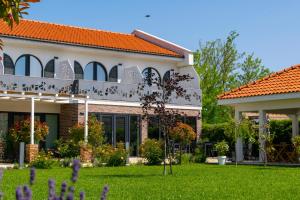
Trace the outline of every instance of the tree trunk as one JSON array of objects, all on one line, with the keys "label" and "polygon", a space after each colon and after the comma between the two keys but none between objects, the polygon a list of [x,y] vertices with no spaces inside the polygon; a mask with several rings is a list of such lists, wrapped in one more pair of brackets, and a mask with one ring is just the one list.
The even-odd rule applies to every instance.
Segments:
[{"label": "tree trunk", "polygon": [[172,145],[170,145],[170,141],[168,138],[169,143],[168,141],[169,146],[168,144],[169,148],[169,162],[170,170],[170,174],[173,174],[172,167],[172,153],[171,155],[172,151],[172,148],[171,150]]},{"label": "tree trunk", "polygon": [[166,165],[167,151],[167,146],[166,135],[164,138],[164,162],[163,160],[164,164],[164,169],[163,174],[166,175],[167,173],[166,169]]}]

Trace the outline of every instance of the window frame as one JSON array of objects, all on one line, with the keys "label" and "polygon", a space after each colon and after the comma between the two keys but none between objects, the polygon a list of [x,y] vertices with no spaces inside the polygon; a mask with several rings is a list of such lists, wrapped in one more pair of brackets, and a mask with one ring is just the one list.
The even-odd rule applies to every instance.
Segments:
[{"label": "window frame", "polygon": [[[88,65],[93,64],[93,81],[107,81],[108,79],[107,71],[105,67],[102,63],[94,61],[91,61],[93,62],[89,62],[85,67],[84,72],[85,75],[85,71]],[[105,77],[105,80],[98,80],[98,76],[97,78],[98,72],[98,66],[102,68],[105,74],[104,73]],[[84,76],[84,79],[85,80],[88,80],[86,79],[85,78]]]},{"label": "window frame", "polygon": [[[24,54],[20,56],[19,56],[14,65],[15,66],[14,75],[16,75],[15,72],[16,74],[16,67],[19,60],[23,57],[25,57],[25,74],[24,76],[28,76],[31,77],[30,75],[31,69],[30,62],[30,58],[31,56],[35,58],[39,63],[41,68],[41,76],[39,77],[43,77],[43,73],[44,69],[43,71],[44,68],[42,63],[38,57],[34,55],[30,54]],[[17,75],[19,76],[23,76],[24,75]]]}]

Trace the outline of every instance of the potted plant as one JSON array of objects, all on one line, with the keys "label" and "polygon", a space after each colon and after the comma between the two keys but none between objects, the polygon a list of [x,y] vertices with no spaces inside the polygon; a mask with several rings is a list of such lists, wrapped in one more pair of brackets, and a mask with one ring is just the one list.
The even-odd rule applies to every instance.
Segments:
[{"label": "potted plant", "polygon": [[296,153],[298,157],[298,161],[300,162],[300,136],[296,136],[292,138],[292,142]]},{"label": "potted plant", "polygon": [[226,154],[229,150],[229,146],[225,140],[224,140],[220,142],[219,141],[216,145],[215,143],[215,148],[218,154],[218,161],[219,165],[225,165],[226,158]]}]

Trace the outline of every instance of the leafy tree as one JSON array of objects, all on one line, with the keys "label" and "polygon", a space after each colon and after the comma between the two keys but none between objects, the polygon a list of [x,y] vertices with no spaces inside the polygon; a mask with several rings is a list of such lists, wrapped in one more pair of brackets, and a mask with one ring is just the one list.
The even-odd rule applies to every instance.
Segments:
[{"label": "leafy tree", "polygon": [[[39,2],[41,0],[0,0],[0,19],[1,19],[5,22],[12,28],[13,28],[14,23],[18,24],[21,17],[22,18],[24,14],[25,15],[28,14],[26,11],[30,6],[30,2],[31,3]],[[0,41],[0,48],[1,48],[3,44],[1,40]]]},{"label": "leafy tree", "polygon": [[253,54],[240,53],[237,49],[235,43],[238,33],[233,31],[229,34],[224,42],[219,39],[212,41],[207,41],[204,45],[200,44],[200,48],[194,54],[194,58],[195,68],[200,78],[200,86],[202,90],[202,102],[203,106],[202,115],[204,123],[217,123],[226,122],[232,118],[233,112],[232,108],[227,106],[219,106],[217,100],[217,96],[223,93],[241,85],[246,84],[257,79],[261,78],[270,73],[269,69],[265,68],[262,64],[261,59],[255,58]]},{"label": "leafy tree", "polygon": [[169,109],[165,106],[171,103],[172,99],[177,98],[184,98],[188,100],[191,98],[186,94],[186,90],[181,86],[183,82],[192,80],[192,76],[191,78],[190,75],[182,75],[176,72],[172,72],[169,78],[162,81],[153,73],[147,74],[142,83],[138,87],[143,114],[144,119],[148,120],[151,115],[155,115],[159,119],[161,128],[163,133],[164,147],[164,170],[163,172],[166,176],[166,159],[169,159],[170,168],[170,172],[172,175],[172,158],[170,149],[172,145],[170,138],[169,131],[170,127],[175,127],[177,123],[180,119],[182,113],[175,109]]},{"label": "leafy tree", "polygon": [[231,109],[229,107],[221,106],[217,106],[217,96],[222,93],[231,89],[236,86],[236,77],[237,61],[241,56],[238,52],[235,45],[235,40],[239,35],[235,32],[231,32],[224,43],[222,40],[218,39],[214,41],[209,41],[202,45],[200,43],[200,49],[194,54],[195,64],[195,68],[200,77],[200,86],[202,90],[202,99],[203,107],[202,114],[204,122],[212,123],[221,122],[225,120],[230,117],[230,113]]},{"label": "leafy tree", "polygon": [[238,84],[239,86],[247,84],[254,81],[258,79],[260,79],[270,74],[270,70],[262,65],[262,60],[259,58],[255,58],[253,53],[251,54],[246,56],[245,60],[241,63],[239,64],[240,74],[238,74],[237,78]]},{"label": "leafy tree", "polygon": [[180,144],[180,158],[179,162],[181,165],[182,157],[182,147],[185,145],[189,144],[194,140],[196,139],[196,133],[193,128],[189,125],[181,122],[178,122],[175,127],[172,127],[169,131],[170,135],[170,139],[171,138]]}]

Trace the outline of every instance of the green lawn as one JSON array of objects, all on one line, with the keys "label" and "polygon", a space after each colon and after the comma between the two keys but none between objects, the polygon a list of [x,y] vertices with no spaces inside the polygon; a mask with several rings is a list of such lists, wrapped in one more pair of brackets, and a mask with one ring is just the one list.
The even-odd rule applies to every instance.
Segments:
[{"label": "green lawn", "polygon": [[[84,188],[88,200],[99,199],[103,184],[108,184],[110,188],[108,199],[193,199],[290,199],[300,199],[300,168],[273,167],[241,166],[236,167],[232,166],[202,165],[193,164],[195,165],[174,166],[174,175],[162,176],[162,166],[141,166],[106,168],[89,168],[81,169],[79,173],[80,178],[76,186],[77,193]],[[57,188],[63,180],[69,180],[71,169],[53,169],[49,170],[37,170],[37,178],[36,183],[33,188],[34,199],[46,199],[47,193],[47,184],[48,178],[55,178],[57,182]],[[1,188],[5,194],[7,199],[14,199],[14,192],[16,187],[20,184],[28,182],[29,169],[22,170],[5,170],[4,177]]]}]

